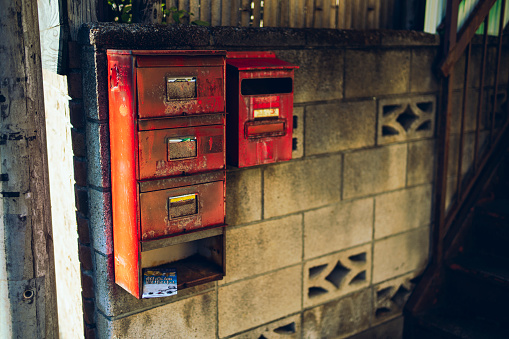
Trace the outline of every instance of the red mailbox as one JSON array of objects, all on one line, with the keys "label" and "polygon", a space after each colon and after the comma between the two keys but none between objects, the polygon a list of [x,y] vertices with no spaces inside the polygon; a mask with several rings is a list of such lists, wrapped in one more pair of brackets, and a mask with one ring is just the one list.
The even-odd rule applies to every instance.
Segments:
[{"label": "red mailbox", "polygon": [[176,271],[179,289],[223,278],[224,273],[224,237],[223,232],[225,209],[225,100],[224,93],[225,51],[129,51],[107,50],[109,74],[108,72],[113,229],[116,282],[136,297],[167,296],[169,292],[145,294],[143,272],[153,274]]},{"label": "red mailbox", "polygon": [[228,163],[240,167],[245,167],[268,163],[291,160],[292,151],[293,103],[293,89],[294,69],[299,67],[277,58],[273,52],[228,52],[226,61],[227,67],[226,71],[227,87],[226,93],[227,99],[227,159]]}]

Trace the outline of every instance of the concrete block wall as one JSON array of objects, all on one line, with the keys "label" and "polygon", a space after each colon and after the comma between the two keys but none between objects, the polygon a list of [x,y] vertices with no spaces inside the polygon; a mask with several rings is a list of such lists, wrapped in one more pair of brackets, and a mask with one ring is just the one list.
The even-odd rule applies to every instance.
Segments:
[{"label": "concrete block wall", "polygon": [[[84,114],[86,118],[87,181],[86,192],[88,210],[82,213],[90,232],[80,234],[93,248],[94,328],[97,338],[130,338],[149,337],[194,338],[341,338],[357,335],[367,338],[387,333],[401,333],[401,310],[413,287],[413,279],[422,272],[428,260],[434,171],[436,104],[438,81],[433,74],[432,67],[438,48],[438,37],[414,32],[366,32],[304,29],[258,29],[223,27],[216,28],[91,24],[81,29]],[[226,208],[226,275],[223,280],[180,291],[173,297],[138,300],[114,283],[109,158],[105,52],[107,48],[126,49],[190,49],[273,50],[282,59],[299,65],[295,78],[294,114],[298,116],[297,147],[292,161],[244,169],[228,168]]]}]

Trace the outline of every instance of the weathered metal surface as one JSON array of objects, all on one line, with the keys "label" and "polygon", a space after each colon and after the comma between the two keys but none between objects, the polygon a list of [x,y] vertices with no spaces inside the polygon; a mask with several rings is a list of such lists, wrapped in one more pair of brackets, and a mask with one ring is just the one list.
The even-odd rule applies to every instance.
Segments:
[{"label": "weathered metal surface", "polygon": [[230,164],[240,167],[245,167],[274,162],[291,160],[292,151],[293,109],[293,77],[294,69],[299,67],[276,58],[275,54],[271,52],[229,52],[227,60],[227,109],[229,113],[227,117],[227,159]]},{"label": "weathered metal surface", "polygon": [[140,297],[139,270],[139,259],[138,255],[139,243],[137,216],[138,199],[137,194],[136,174],[137,134],[135,130],[135,111],[133,98],[134,94],[132,86],[133,80],[132,58],[128,55],[121,55],[108,53],[108,59],[109,77],[108,81],[109,95],[110,152],[111,156],[112,206],[115,264],[115,282],[138,298]]},{"label": "weathered metal surface", "polygon": [[141,240],[147,240],[185,232],[191,230],[204,227],[224,224],[224,181],[216,181],[202,183],[196,182],[192,185],[157,191],[141,193],[140,200]]},{"label": "weathered metal surface", "polygon": [[[155,253],[144,254],[143,261],[140,253],[141,241],[171,236],[203,228],[224,226],[225,152],[224,51],[128,51],[108,50],[110,122],[110,133],[115,270],[115,282],[140,299],[141,267],[148,257],[156,265],[169,262],[178,267],[179,284],[194,268],[174,262],[173,246],[178,254],[187,238],[180,239],[153,257]],[[222,278],[222,269],[207,270],[209,263],[205,259],[202,276],[187,279],[191,285]],[[193,248],[193,243],[186,251]]]}]

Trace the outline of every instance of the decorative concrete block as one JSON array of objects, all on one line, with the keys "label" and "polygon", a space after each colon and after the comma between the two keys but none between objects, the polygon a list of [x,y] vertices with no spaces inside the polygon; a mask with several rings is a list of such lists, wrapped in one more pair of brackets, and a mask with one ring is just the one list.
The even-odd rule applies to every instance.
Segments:
[{"label": "decorative concrete block", "polygon": [[359,151],[345,154],[343,180],[343,198],[347,199],[369,195],[397,189],[405,186],[407,151],[407,146],[402,144],[373,149]]},{"label": "decorative concrete block", "polygon": [[304,137],[304,126],[305,120],[304,111],[304,107],[294,107],[293,112],[294,119],[293,132],[293,140],[292,159],[302,158],[304,154],[304,146],[305,142]]},{"label": "decorative concrete block", "polygon": [[88,183],[93,186],[97,187],[106,188],[111,186],[110,151],[109,129],[107,123],[102,123],[88,122],[86,132],[88,160],[89,161],[88,168]]},{"label": "decorative concrete block", "polygon": [[235,225],[262,219],[261,218],[262,190],[261,182],[261,168],[253,169],[228,171],[226,182],[226,223],[230,225]]},{"label": "decorative concrete block", "polygon": [[431,183],[434,177],[435,163],[435,153],[436,155],[435,147],[436,143],[432,138],[427,140],[417,141],[408,143],[407,186],[413,186],[426,183]]},{"label": "decorative concrete block", "polygon": [[302,258],[302,215],[294,215],[285,218],[263,222],[239,228],[227,229],[226,234],[226,252],[227,274],[221,282],[227,283],[253,275],[259,274],[294,264],[299,263]]},{"label": "decorative concrete block", "polygon": [[403,308],[415,285],[415,284],[412,280],[415,276],[415,272],[374,286],[373,291],[374,308],[373,313],[372,325],[379,324],[388,320],[402,315]]},{"label": "decorative concrete block", "polygon": [[301,318],[300,314],[291,316],[284,319],[267,324],[264,325],[244,333],[237,336],[231,337],[231,339],[249,339],[253,338],[278,339],[301,339]]},{"label": "decorative concrete block", "polygon": [[212,282],[178,291],[177,295],[160,298],[138,299],[130,294],[120,286],[115,283],[114,272],[114,259],[113,255],[105,256],[96,252],[94,257],[95,261],[94,271],[95,275],[95,298],[97,307],[101,313],[109,317],[116,317],[127,313],[131,313],[148,309],[159,305],[163,305],[176,302],[176,301],[214,289],[216,283]]},{"label": "decorative concrete block", "polygon": [[432,185],[425,185],[383,194],[376,196],[375,201],[375,238],[377,239],[405,231],[410,229],[428,225],[431,223],[432,213]]},{"label": "decorative concrete block", "polygon": [[109,319],[100,314],[97,315],[97,325],[99,338],[156,338],[160,337],[189,339],[187,338],[214,338],[216,331],[216,300],[214,292],[209,292],[194,297],[179,301],[170,305],[166,305],[158,307],[117,319]]},{"label": "decorative concrete block", "polygon": [[90,213],[89,218],[89,222],[92,233],[92,246],[98,251],[104,254],[113,254],[113,238],[111,202],[111,192],[106,192],[100,191],[90,188],[89,191],[89,209]]},{"label": "decorative concrete block", "polygon": [[418,271],[423,270],[427,262],[429,247],[429,237],[430,239],[429,227],[424,227],[381,240],[375,242],[374,247],[373,282],[376,283],[384,281],[394,277],[400,275],[413,271]]},{"label": "decorative concrete block", "polygon": [[268,274],[220,287],[218,292],[219,328],[219,337],[224,337],[256,327],[262,324],[270,322],[301,310],[301,280],[302,266],[298,265]]},{"label": "decorative concrete block", "polygon": [[106,53],[97,51],[91,46],[82,47],[82,69],[83,73],[82,77],[83,85],[83,101],[85,113],[87,118],[95,120],[108,120],[108,88],[107,84],[108,74]]},{"label": "decorative concrete block", "polygon": [[368,50],[349,50],[346,51],[345,62],[345,98],[364,97],[370,97],[382,95],[399,94],[408,92],[410,75],[410,51],[405,49],[397,50],[372,49]]},{"label": "decorative concrete block", "polygon": [[341,155],[337,155],[328,157],[316,158],[311,160],[295,161],[268,166],[264,170],[264,218],[268,218],[292,213],[318,207],[332,203],[340,200],[341,168]]},{"label": "decorative concrete block", "polygon": [[343,96],[343,76],[344,54],[344,50],[323,50],[319,49],[311,50],[301,49],[303,50],[286,50],[276,51],[276,55],[283,60],[290,62],[299,66],[299,69],[295,70],[294,85],[294,103],[330,100],[341,99]]},{"label": "decorative concrete block", "polygon": [[339,297],[364,288],[370,284],[371,278],[371,243],[338,253],[306,262],[304,266],[304,307],[310,307]]},{"label": "decorative concrete block", "polygon": [[410,78],[410,82],[411,92],[434,92],[439,90],[440,80],[437,71],[435,71],[434,65],[436,61],[438,53],[438,50],[435,46],[434,48],[412,49],[411,71]]},{"label": "decorative concrete block", "polygon": [[369,101],[351,102],[346,102],[308,106],[306,110],[306,155],[336,152],[348,149],[352,149],[373,146],[375,142],[376,116],[376,100],[367,100]]},{"label": "decorative concrete block", "polygon": [[400,98],[383,99],[379,101],[378,110],[378,120],[377,143],[379,145],[402,141],[429,138],[434,135],[435,128],[436,106],[436,98],[433,94],[426,96],[419,96]]},{"label": "decorative concrete block", "polygon": [[335,300],[305,311],[303,315],[303,338],[343,338],[348,337],[369,327],[372,304],[371,289],[369,288],[354,293],[341,299]]},{"label": "decorative concrete block", "polygon": [[347,202],[343,202],[304,213],[304,255],[305,259],[313,258],[322,255],[358,245],[371,241],[372,237],[373,223],[373,208],[374,204],[372,198],[364,199]]}]

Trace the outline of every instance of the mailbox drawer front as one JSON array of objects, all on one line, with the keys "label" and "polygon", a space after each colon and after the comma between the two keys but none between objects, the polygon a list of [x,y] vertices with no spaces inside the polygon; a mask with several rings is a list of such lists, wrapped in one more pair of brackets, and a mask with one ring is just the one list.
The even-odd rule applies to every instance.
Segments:
[{"label": "mailbox drawer front", "polygon": [[180,175],[184,173],[195,173],[220,169],[224,168],[225,164],[224,147],[224,130],[223,125],[218,125],[214,126],[210,126],[143,131],[139,132],[139,167],[140,179],[157,178],[165,176],[169,176]]},{"label": "mailbox drawer front", "polygon": [[155,68],[137,68],[138,96],[138,113],[140,118],[187,115],[220,112],[224,112],[224,94],[223,71],[223,67],[159,67]]},{"label": "mailbox drawer front", "polygon": [[142,240],[152,239],[205,227],[224,224],[224,181],[212,182],[164,190],[140,193],[140,206],[141,228]]}]

